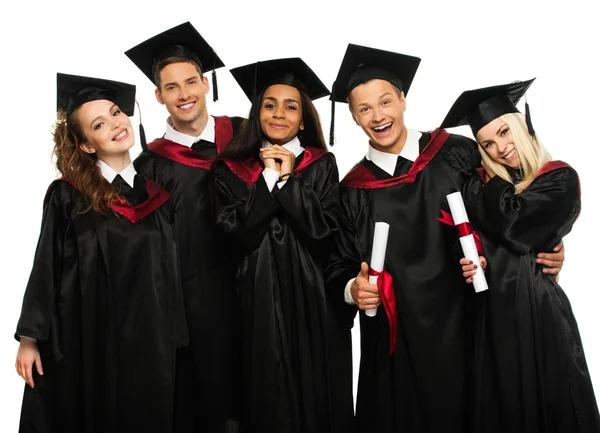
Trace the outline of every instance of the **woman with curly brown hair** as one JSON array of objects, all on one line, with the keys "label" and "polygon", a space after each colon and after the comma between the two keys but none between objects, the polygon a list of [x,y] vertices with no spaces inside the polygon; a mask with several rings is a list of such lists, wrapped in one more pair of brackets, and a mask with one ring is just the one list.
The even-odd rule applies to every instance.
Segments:
[{"label": "woman with curly brown hair", "polygon": [[26,381],[21,417],[20,432],[120,432],[125,431],[172,432],[176,347],[187,343],[187,332],[178,282],[170,194],[161,187],[137,174],[131,163],[129,151],[135,142],[129,117],[134,111],[135,87],[124,83],[58,73],[58,114],[54,132],[54,153],[61,178],[51,184],[45,198],[41,232],[28,285],[25,292],[22,311],[15,336],[20,342],[16,364],[17,371]]}]

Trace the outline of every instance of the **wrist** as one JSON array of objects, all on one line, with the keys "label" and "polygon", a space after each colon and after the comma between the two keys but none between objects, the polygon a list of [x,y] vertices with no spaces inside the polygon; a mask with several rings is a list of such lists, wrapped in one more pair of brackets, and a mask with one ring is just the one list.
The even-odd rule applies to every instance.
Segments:
[{"label": "wrist", "polygon": [[291,173],[286,173],[281,175],[279,179],[279,181],[285,181],[290,177],[292,173],[290,172]]}]

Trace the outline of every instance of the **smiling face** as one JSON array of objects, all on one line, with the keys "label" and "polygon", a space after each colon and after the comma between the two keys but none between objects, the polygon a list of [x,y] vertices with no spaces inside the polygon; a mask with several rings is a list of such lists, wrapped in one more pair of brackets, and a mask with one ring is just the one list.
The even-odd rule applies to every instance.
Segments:
[{"label": "smiling face", "polygon": [[171,117],[173,124],[177,130],[185,131],[188,125],[192,125],[200,120],[208,117],[206,106],[206,95],[210,89],[207,77],[202,77],[195,64],[190,62],[178,62],[169,64],[160,71],[160,88],[156,89],[155,94],[157,99],[160,103],[165,105]]},{"label": "smiling face", "polygon": [[492,160],[500,164],[513,168],[519,167],[521,163],[509,125],[500,117],[487,124],[477,132],[476,138],[478,142]]},{"label": "smiling face", "polygon": [[302,103],[300,91],[294,87],[287,85],[277,84],[271,86],[266,89],[261,100],[260,113],[260,123],[262,132],[270,143],[282,145],[285,144],[297,136],[298,132],[304,128],[302,116]]},{"label": "smiling face", "polygon": [[403,92],[389,82],[381,79],[374,79],[355,87],[350,93],[348,102],[353,117],[355,121],[369,137],[371,145],[376,149],[388,153],[399,154],[406,140],[407,132],[404,122],[404,112],[406,108],[406,101]]},{"label": "smiling face", "polygon": [[81,105],[77,110],[76,115],[76,119],[87,141],[80,146],[82,150],[88,153],[96,153],[99,159],[104,159],[127,153],[133,145],[135,141],[130,119],[125,113],[121,112],[119,108],[114,102],[107,100],[95,100]]}]

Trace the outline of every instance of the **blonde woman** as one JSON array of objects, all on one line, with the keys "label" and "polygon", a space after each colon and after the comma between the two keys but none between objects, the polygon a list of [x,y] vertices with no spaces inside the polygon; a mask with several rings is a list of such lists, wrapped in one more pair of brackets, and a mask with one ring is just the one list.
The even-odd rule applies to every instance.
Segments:
[{"label": "blonde woman", "polygon": [[[447,127],[469,124],[479,145],[483,169],[464,186],[463,195],[471,222],[482,238],[485,256],[489,262],[485,268],[490,290],[477,296],[472,416],[474,432],[565,432],[600,432],[600,423],[597,406],[576,322],[568,298],[554,278],[542,272],[542,266],[536,262],[536,252],[554,248],[571,229],[580,212],[580,191],[578,173],[563,161],[554,161],[535,135],[530,119],[518,111],[515,105],[534,80],[464,92],[455,103],[441,127]],[[462,258],[464,276],[471,282],[478,266]]]}]

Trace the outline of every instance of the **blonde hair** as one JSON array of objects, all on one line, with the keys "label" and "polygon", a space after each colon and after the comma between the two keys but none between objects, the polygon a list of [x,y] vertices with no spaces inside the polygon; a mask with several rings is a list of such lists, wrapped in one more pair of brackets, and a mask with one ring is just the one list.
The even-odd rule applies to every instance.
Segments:
[{"label": "blonde hair", "polygon": [[527,128],[525,117],[521,112],[505,114],[499,117],[509,126],[514,145],[520,159],[523,178],[518,183],[514,184],[505,166],[493,160],[489,156],[480,143],[479,150],[485,164],[499,177],[515,185],[515,192],[518,194],[525,190],[535,178],[537,174],[544,165],[551,160],[551,156],[544,146],[537,138],[530,135]]}]

